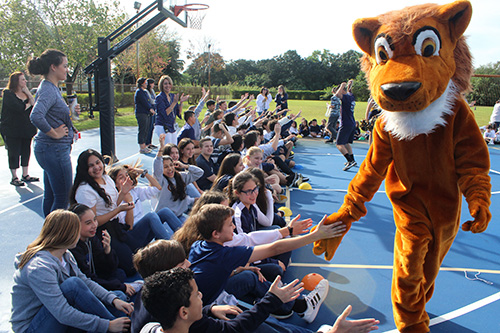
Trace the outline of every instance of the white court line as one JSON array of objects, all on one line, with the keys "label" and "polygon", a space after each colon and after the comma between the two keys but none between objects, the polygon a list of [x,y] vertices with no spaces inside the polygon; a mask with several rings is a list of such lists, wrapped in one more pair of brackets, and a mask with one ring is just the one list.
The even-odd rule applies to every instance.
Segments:
[{"label": "white court line", "polygon": [[490,169],[489,172],[497,174],[500,174],[500,172],[492,169]]},{"label": "white court line", "polygon": [[15,205],[5,209],[1,211],[0,210],[0,214],[2,214],[8,211],[23,205],[27,203],[37,199],[43,196],[43,194],[41,194],[37,196],[27,200],[19,203]]},{"label": "white court line", "polygon": [[[496,301],[500,300],[500,292],[497,293],[477,301],[473,303],[443,315],[434,318],[430,320],[430,327],[456,318],[478,309]],[[396,328],[395,330],[387,331],[384,333],[395,333],[399,332]]]}]

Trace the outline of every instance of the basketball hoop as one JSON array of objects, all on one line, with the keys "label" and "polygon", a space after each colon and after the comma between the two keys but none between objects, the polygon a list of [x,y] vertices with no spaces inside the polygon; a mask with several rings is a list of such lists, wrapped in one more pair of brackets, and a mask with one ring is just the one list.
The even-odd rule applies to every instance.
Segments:
[{"label": "basketball hoop", "polygon": [[206,4],[195,3],[188,4],[181,6],[174,6],[174,13],[177,17],[182,11],[186,12],[188,27],[195,30],[202,30],[202,23],[206,15],[206,11],[210,6]]}]

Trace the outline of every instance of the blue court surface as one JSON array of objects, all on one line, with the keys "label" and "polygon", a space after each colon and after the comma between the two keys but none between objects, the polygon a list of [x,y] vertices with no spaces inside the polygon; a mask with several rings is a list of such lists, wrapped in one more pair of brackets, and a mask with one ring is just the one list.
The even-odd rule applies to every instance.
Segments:
[{"label": "blue court surface", "polygon": [[[296,315],[286,320],[314,330],[323,324],[331,324],[349,303],[354,307],[350,319],[373,317],[380,320],[380,332],[395,331],[390,297],[395,226],[393,221],[392,208],[382,185],[372,201],[367,204],[368,214],[354,225],[344,239],[332,261],[328,262],[322,257],[313,255],[311,245],[294,251],[291,264],[285,276],[285,280],[292,280],[313,272],[320,274],[330,281],[330,291],[314,323],[308,325]],[[426,308],[431,318],[431,332],[500,332],[500,227],[498,223],[500,190],[500,149],[490,145],[492,192],[491,210],[493,217],[487,230],[482,235],[460,231],[442,266],[436,282],[436,289]],[[10,179],[6,150],[0,149],[1,176],[4,180],[0,186],[0,298],[0,332],[10,332],[10,294],[14,270],[13,261],[15,254],[22,251],[38,235],[43,221],[41,206],[43,187],[41,183],[33,183],[26,187],[16,188],[8,183]],[[341,205],[349,183],[357,171],[357,166],[346,172],[342,171],[345,160],[334,145],[326,144],[321,140],[301,139],[295,149],[295,162],[304,167],[300,172],[310,178],[311,190],[290,189],[288,205],[295,215],[300,213],[303,218],[310,217],[317,224],[324,214],[335,212]],[[154,155],[139,155],[136,142],[137,128],[131,127],[116,128],[117,157],[124,163],[133,163],[140,157],[145,167],[151,169]],[[79,153],[86,148],[99,149],[99,129],[82,132],[82,139],[74,145],[72,156],[74,168]],[[368,150],[368,143],[357,142],[353,144],[355,159],[360,165]],[[29,174],[42,178],[42,172],[32,154]],[[463,202],[462,221],[470,220],[467,205]]]}]

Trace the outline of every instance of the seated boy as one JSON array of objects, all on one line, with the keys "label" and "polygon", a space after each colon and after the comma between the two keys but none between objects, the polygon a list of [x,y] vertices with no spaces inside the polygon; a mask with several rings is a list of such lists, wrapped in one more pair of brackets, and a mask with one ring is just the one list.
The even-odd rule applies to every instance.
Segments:
[{"label": "seated boy", "polygon": [[[202,312],[202,295],[197,286],[192,271],[184,268],[175,268],[168,271],[158,272],[146,279],[142,296],[145,307],[161,322],[147,324],[140,333],[166,333],[173,332],[180,333],[195,332],[193,323],[198,324],[196,332],[252,332],[258,330],[271,309],[280,303],[298,296],[299,288],[295,281],[284,287],[278,287],[278,279],[274,282],[266,296],[251,309],[240,314],[233,320],[220,320],[209,317]],[[320,332],[330,333],[367,332],[378,329],[376,320],[368,319],[349,321],[345,319],[350,311],[350,305],[336,321],[333,327],[321,327]],[[311,332],[310,330],[295,326],[289,332]],[[292,325],[281,323],[283,331]]]},{"label": "seated boy", "polygon": [[[257,299],[263,297],[269,288],[269,282],[265,281],[255,284],[255,288],[245,290],[243,285],[235,285],[227,289],[229,277],[234,274],[234,270],[241,266],[281,254],[309,244],[319,239],[337,237],[346,229],[342,222],[336,222],[327,226],[321,221],[316,229],[309,234],[299,237],[282,239],[272,243],[253,247],[238,246],[234,247],[223,247],[224,243],[232,240],[234,227],[232,219],[234,212],[232,208],[217,204],[208,204],[201,208],[199,212],[190,217],[204,240],[195,242],[192,246],[189,257],[197,284],[203,294],[203,303],[207,305],[215,301],[221,293],[225,290],[238,298],[252,298]],[[281,309],[284,318],[286,314],[291,315],[292,311],[296,312],[308,322],[313,322],[319,310],[328,293],[329,286],[328,281],[323,279],[305,298],[299,298],[292,302],[286,303]]]},{"label": "seated boy", "polygon": [[195,136],[195,131],[193,127],[196,121],[196,119],[194,111],[185,111],[184,114],[185,124],[182,128],[177,136],[177,143],[179,143],[183,138],[187,138],[191,139],[194,143],[195,146],[198,146],[198,141]]},{"label": "seated boy", "polygon": [[203,138],[200,142],[200,148],[201,152],[196,161],[197,166],[203,169],[204,173],[197,181],[199,188],[204,191],[209,190],[212,186],[215,179],[218,171],[218,167],[211,158],[214,149],[213,144],[210,138]]}]

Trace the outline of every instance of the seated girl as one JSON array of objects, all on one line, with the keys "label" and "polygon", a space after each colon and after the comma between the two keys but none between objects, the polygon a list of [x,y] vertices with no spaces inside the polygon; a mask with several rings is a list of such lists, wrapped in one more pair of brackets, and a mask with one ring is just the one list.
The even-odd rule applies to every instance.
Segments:
[{"label": "seated girl", "polygon": [[244,163],[247,168],[251,167],[260,169],[264,172],[265,176],[265,184],[270,186],[273,192],[271,193],[274,198],[278,200],[278,195],[282,193],[283,190],[280,184],[280,178],[277,174],[281,172],[276,169],[275,165],[272,163],[263,162],[263,152],[259,147],[253,146],[248,149],[244,158]]},{"label": "seated girl", "polygon": [[[96,217],[99,226],[97,234],[101,239],[103,230],[108,230],[113,240],[111,245],[118,255],[119,261],[119,267],[123,269],[128,276],[132,276],[136,273],[132,263],[132,257],[134,246],[130,240],[127,233],[130,228],[133,227],[133,216],[131,213],[134,207],[134,203],[129,193],[133,185],[129,177],[121,185],[121,190],[118,192],[114,181],[106,174],[105,169],[104,160],[101,154],[91,148],[84,151],[79,155],[74,183],[70,193],[70,204],[79,203],[84,204],[92,209]],[[117,215],[124,211],[130,211],[125,224],[119,222]]]},{"label": "seated girl", "polygon": [[[195,147],[194,142],[188,138],[184,138],[179,141],[178,145],[179,153],[179,161],[186,165],[195,165],[196,167],[195,150],[197,153],[199,156],[200,149]],[[194,198],[198,198],[203,192],[199,187],[195,181],[191,184],[187,184],[187,194]],[[181,167],[176,170],[179,171],[186,171]]]},{"label": "seated girl", "polygon": [[244,170],[244,166],[242,158],[239,153],[232,153],[224,157],[221,164],[217,175],[214,181],[211,190],[217,190],[222,191],[226,188],[228,184],[230,179],[240,172]]},{"label": "seated girl", "polygon": [[[98,223],[94,213],[87,205],[77,203],[68,208],[80,218],[80,238],[76,246],[70,250],[74,257],[80,270],[88,277],[109,291],[120,291],[129,296],[135,295],[136,291],[131,284],[124,283],[126,276],[124,271],[118,268],[118,258],[115,252],[111,247],[111,238],[109,234],[106,230],[102,230],[102,240],[96,236]],[[121,294],[114,292],[119,296]]]},{"label": "seated girl", "polygon": [[[129,191],[135,206],[133,210],[133,214],[134,228],[135,232],[141,234],[135,238],[140,242],[135,248],[137,249],[145,245],[143,241],[145,239],[151,240],[152,239],[169,239],[177,229],[181,227],[182,223],[172,211],[167,207],[155,212],[144,213],[142,206],[142,202],[157,197],[162,188],[156,179],[145,170],[125,165],[113,166],[109,171],[109,175],[115,182],[117,190],[120,191],[123,183],[127,177],[131,179],[134,187]],[[137,176],[148,179],[149,186],[138,186]],[[123,211],[117,216],[121,221],[125,221],[126,215]]]},{"label": "seated girl", "polygon": [[133,310],[133,305],[120,300],[115,294],[106,290],[84,275],[79,269],[74,257],[68,250],[76,245],[80,236],[80,221],[77,215],[71,212],[62,210],[55,210],[47,216],[38,237],[28,246],[26,251],[17,255],[15,262],[16,268],[12,293],[12,305],[11,324],[14,332],[63,332],[71,328],[87,331],[98,332],[121,332],[128,329],[130,322],[128,317],[115,318],[105,306],[113,307],[129,316]]},{"label": "seated girl", "polygon": [[[183,215],[188,211],[189,205],[194,202],[194,198],[187,195],[186,190],[186,185],[195,181],[203,175],[203,170],[197,166],[191,165],[186,165],[179,161],[174,161],[169,155],[163,156],[162,152],[165,145],[165,136],[160,135],[160,148],[153,164],[153,172],[156,179],[162,188],[159,195],[158,202],[154,211],[159,212],[162,208],[169,207],[182,222],[187,218]],[[187,170],[180,172],[176,171],[176,166]]]}]

